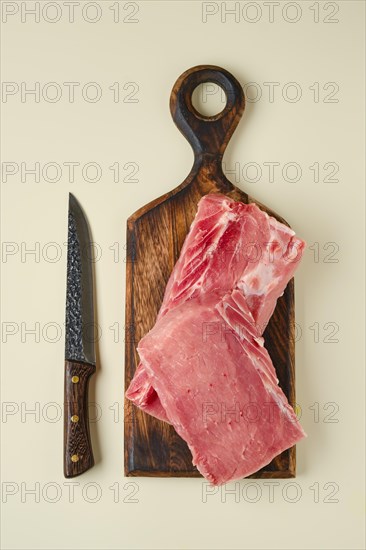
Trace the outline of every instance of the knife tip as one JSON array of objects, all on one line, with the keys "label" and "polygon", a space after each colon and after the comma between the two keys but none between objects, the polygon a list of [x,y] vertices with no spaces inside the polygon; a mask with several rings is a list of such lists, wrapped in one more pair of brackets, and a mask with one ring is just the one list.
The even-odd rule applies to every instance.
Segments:
[{"label": "knife tip", "polygon": [[76,208],[80,208],[79,202],[78,201],[73,193],[69,192],[69,208],[75,209]]}]

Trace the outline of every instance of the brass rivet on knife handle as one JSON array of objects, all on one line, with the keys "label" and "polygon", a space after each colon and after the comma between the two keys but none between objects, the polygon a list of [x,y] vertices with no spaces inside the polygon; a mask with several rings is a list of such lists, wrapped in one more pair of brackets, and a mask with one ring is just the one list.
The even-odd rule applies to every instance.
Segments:
[{"label": "brass rivet on knife handle", "polygon": [[[245,107],[245,97],[241,86],[234,76],[224,69],[216,66],[205,65],[191,68],[181,75],[173,86],[170,101],[170,107],[173,119],[179,129],[189,142],[193,149],[196,161],[206,156],[214,156],[221,164],[221,159],[228,143],[240,119]],[[212,82],[220,86],[225,93],[227,102],[223,110],[214,116],[204,116],[195,109],[192,103],[192,93],[197,86],[208,82]]]},{"label": "brass rivet on knife handle", "polygon": [[[93,466],[94,462],[89,429],[88,408],[88,387],[90,378],[96,369],[95,365],[73,361],[65,361],[65,379],[64,442],[64,474],[66,478],[78,476]],[[75,384],[75,378],[79,380]]]}]

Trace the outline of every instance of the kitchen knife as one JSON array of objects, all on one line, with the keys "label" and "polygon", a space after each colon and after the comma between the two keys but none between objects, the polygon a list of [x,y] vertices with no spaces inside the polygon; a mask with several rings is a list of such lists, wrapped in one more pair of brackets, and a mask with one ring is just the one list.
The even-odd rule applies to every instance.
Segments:
[{"label": "kitchen knife", "polygon": [[93,302],[93,283],[92,244],[89,228],[83,210],[74,196],[70,192],[69,198],[67,262],[66,322],[65,353],[64,402],[64,474],[66,478],[74,477],[81,474],[91,468],[94,463],[90,437],[88,413],[88,389],[89,379],[96,369],[94,309]]}]

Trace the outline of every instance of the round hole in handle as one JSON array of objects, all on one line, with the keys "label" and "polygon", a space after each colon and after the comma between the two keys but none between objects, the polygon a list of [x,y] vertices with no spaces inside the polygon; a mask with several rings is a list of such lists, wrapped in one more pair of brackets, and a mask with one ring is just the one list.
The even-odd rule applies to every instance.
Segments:
[{"label": "round hole in handle", "polygon": [[204,119],[209,120],[216,118],[224,111],[227,104],[227,97],[225,91],[219,84],[209,81],[198,84],[192,92],[191,102],[197,116]]},{"label": "round hole in handle", "polygon": [[[222,156],[229,140],[237,125],[244,110],[245,100],[242,88],[236,78],[223,68],[211,65],[200,65],[187,70],[178,78],[173,87],[170,99],[170,109],[174,122],[193,148],[194,153],[197,158],[202,155],[214,155]],[[218,114],[211,116],[205,116],[199,112],[200,107],[196,104],[198,109],[192,104],[192,94],[198,86],[206,83],[212,83],[222,88],[226,96],[226,104],[220,105]],[[209,88],[206,95],[215,88]]]}]

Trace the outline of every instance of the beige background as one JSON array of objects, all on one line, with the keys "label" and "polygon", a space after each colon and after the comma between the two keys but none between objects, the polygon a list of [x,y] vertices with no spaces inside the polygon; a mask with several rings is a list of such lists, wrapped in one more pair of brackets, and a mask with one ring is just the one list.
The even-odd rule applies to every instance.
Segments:
[{"label": "beige background", "polygon": [[[274,6],[273,23],[265,2],[241,3],[238,15],[224,14],[234,3],[156,2],[120,3],[120,22],[112,22],[117,3],[104,1],[96,4],[102,15],[97,23],[86,22],[98,15],[95,7],[75,6],[74,23],[68,22],[69,11],[62,1],[41,13],[39,23],[23,11],[35,3],[3,2],[2,46],[3,80],[14,94],[3,96],[3,171],[18,170],[2,182],[2,296],[2,544],[9,549],[225,548],[270,549],[363,548],[364,426],[363,306],[364,86],[364,2],[299,2]],[[310,437],[298,446],[298,475],[296,480],[281,480],[270,486],[261,481],[230,484],[237,494],[225,494],[225,489],[206,495],[207,487],[198,479],[127,479],[123,477],[123,404],[124,246],[126,217],[142,205],[179,184],[191,169],[192,152],[171,121],[168,105],[172,84],[185,69],[201,63],[219,64],[232,72],[247,89],[249,97],[262,92],[260,100],[251,102],[225,156],[227,170],[240,169],[238,185],[285,217],[309,246],[296,278],[297,360],[297,399],[302,411],[302,424]],[[92,400],[98,403],[99,420],[92,427],[97,465],[75,482],[73,499],[62,473],[62,407],[66,254],[66,220],[69,190],[77,196],[89,217],[99,256],[96,266],[98,321],[101,328],[100,367],[92,385]],[[99,102],[87,102],[80,91],[88,82],[96,82],[103,94]],[[29,89],[40,83],[40,101],[16,91],[22,84]],[[89,162],[97,163],[102,173],[98,182],[86,181],[94,177],[93,168],[81,169]],[[68,100],[66,82],[79,82],[73,104]],[[40,162],[40,182],[20,168],[30,168]],[[298,182],[288,181],[295,176],[289,163],[297,163],[303,173]],[[56,89],[46,85],[55,81],[62,95],[57,103],[49,101]],[[114,102],[110,85],[119,82],[120,102]],[[71,182],[65,162],[79,162]],[[62,171],[57,182],[46,181],[57,175],[49,162],[58,163]],[[110,165],[120,165],[120,182],[114,182]],[[267,162],[280,163],[271,182]],[[128,181],[121,181],[137,166],[125,163],[137,163],[139,172]],[[340,168],[333,181],[324,181],[334,169],[334,162]],[[320,163],[319,182],[314,181],[314,163]],[[257,182],[253,181],[259,164],[262,173]],[[269,98],[270,82],[274,83],[274,98]],[[297,103],[290,100],[301,90]],[[206,9],[213,13],[202,21]],[[35,327],[36,335],[26,332]]]}]

